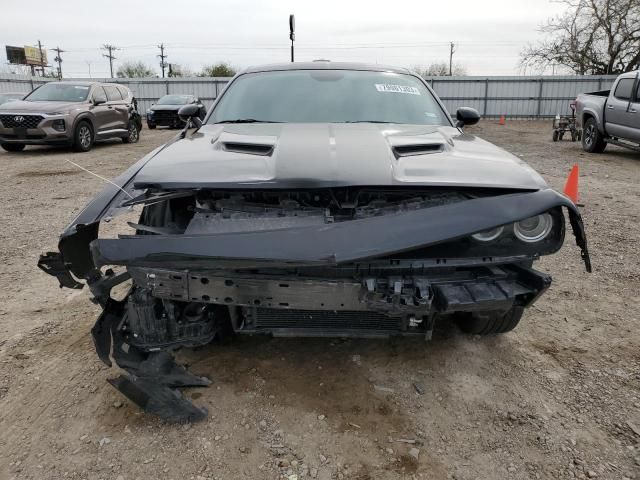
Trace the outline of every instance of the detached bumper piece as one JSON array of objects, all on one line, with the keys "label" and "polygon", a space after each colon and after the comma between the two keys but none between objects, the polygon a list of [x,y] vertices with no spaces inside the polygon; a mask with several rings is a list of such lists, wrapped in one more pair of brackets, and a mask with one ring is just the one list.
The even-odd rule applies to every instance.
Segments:
[{"label": "detached bumper piece", "polygon": [[126,303],[109,299],[92,330],[93,340],[99,357],[107,366],[112,366],[111,355],[116,363],[127,372],[114,379],[108,379],[109,383],[146,412],[157,416],[169,422],[178,423],[197,422],[207,417],[207,409],[196,406],[183,397],[177,387],[204,387],[212,384],[209,379],[191,374],[183,367],[176,364],[169,352],[161,351],[147,353],[126,342],[122,332],[122,328],[126,311]]}]

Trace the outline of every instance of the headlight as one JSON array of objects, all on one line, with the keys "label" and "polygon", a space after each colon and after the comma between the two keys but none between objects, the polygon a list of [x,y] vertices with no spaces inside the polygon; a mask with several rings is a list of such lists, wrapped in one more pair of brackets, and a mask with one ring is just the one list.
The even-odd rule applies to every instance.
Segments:
[{"label": "headlight", "polygon": [[499,237],[502,233],[505,228],[501,226],[493,229],[483,231],[472,235],[473,239],[484,242],[488,242],[494,240]]},{"label": "headlight", "polygon": [[537,242],[543,239],[551,232],[553,225],[553,221],[551,215],[545,213],[522,220],[518,222],[514,223],[514,234],[521,241],[529,243]]}]

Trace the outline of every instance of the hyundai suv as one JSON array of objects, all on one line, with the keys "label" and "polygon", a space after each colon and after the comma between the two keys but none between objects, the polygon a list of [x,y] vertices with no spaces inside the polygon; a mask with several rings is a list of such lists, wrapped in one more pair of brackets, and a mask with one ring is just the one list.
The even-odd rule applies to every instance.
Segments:
[{"label": "hyundai suv", "polygon": [[97,139],[120,138],[126,143],[134,143],[138,141],[141,127],[141,118],[137,110],[137,102],[129,89],[121,85],[91,82],[49,82],[34,90],[21,101],[13,101],[0,106],[0,146],[7,151],[12,152],[22,151],[26,145],[70,145],[77,151],[85,152],[90,150]]}]

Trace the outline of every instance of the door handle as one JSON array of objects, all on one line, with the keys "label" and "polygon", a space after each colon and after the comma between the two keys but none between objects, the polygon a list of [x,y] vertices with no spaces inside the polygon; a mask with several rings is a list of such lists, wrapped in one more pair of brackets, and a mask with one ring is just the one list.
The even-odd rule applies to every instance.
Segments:
[{"label": "door handle", "polygon": [[637,113],[637,110],[633,109],[629,110],[629,113]]},{"label": "door handle", "polygon": [[108,109],[113,109],[113,106],[108,106]]},{"label": "door handle", "polygon": [[613,110],[614,108],[614,106],[612,105],[608,105],[607,108]]}]

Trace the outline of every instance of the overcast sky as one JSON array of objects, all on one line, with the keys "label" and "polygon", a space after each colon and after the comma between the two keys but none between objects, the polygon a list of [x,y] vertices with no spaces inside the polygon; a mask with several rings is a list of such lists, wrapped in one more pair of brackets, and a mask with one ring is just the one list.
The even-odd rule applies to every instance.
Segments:
[{"label": "overcast sky", "polygon": [[84,76],[103,77],[109,73],[108,60],[102,56],[101,45],[107,43],[120,47],[115,66],[124,61],[140,60],[159,71],[157,45],[164,42],[169,61],[197,71],[205,64],[227,61],[237,68],[258,64],[289,61],[288,14],[296,14],[296,60],[329,59],[339,61],[361,61],[410,67],[448,60],[450,40],[457,44],[454,62],[464,66],[470,75],[504,75],[520,73],[519,53],[526,44],[540,38],[538,26],[549,17],[561,12],[563,6],[550,0],[411,0],[382,2],[359,0],[276,1],[258,0],[198,0],[112,1],[78,0],[17,2],[4,0],[0,12],[0,61],[6,70],[5,45],[35,45],[39,39],[48,50],[50,64],[56,55],[49,49],[58,46],[67,51],[62,55],[64,76]]}]

